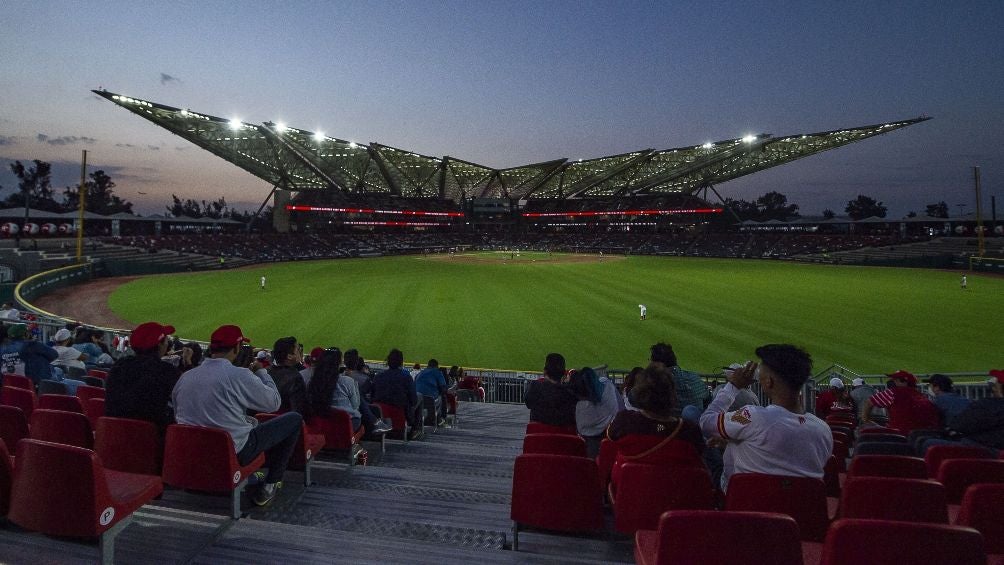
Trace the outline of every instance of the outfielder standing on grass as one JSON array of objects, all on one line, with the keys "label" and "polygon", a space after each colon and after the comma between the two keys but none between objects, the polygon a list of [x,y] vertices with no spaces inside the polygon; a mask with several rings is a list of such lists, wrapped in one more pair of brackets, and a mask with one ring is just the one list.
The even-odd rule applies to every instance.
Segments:
[{"label": "outfielder standing on grass", "polygon": [[260,279],[260,288],[263,292],[266,288],[266,278],[263,274]]},{"label": "outfielder standing on grass", "polygon": [[640,320],[646,320],[647,316],[647,307],[643,304],[639,304],[640,314]]}]

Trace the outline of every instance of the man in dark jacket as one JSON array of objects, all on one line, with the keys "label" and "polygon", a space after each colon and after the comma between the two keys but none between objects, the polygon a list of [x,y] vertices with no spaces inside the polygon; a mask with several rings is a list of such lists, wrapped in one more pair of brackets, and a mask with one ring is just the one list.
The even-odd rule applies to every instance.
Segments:
[{"label": "man in dark jacket", "polygon": [[924,452],[933,445],[958,443],[962,445],[979,446],[991,449],[996,454],[997,450],[1004,450],[1004,370],[991,370],[989,382],[991,396],[973,402],[963,411],[946,423],[949,430],[960,436],[956,441],[938,438],[925,441],[923,445]]},{"label": "man in dark jacket", "polygon": [[284,337],[275,342],[272,352],[272,364],[268,367],[267,371],[274,381],[281,397],[280,412],[295,412],[303,414],[306,406],[306,385],[301,374],[303,350],[302,344],[298,344],[295,337]]},{"label": "man in dark jacket", "polygon": [[111,368],[106,383],[105,414],[111,417],[126,418],[150,421],[163,433],[168,425],[174,422],[174,414],[170,404],[172,391],[180,375],[180,370],[170,363],[162,360],[169,347],[174,327],[153,322],[147,322],[136,327],[130,335],[130,342],[136,356],[120,358]]},{"label": "man in dark jacket", "polygon": [[[401,408],[405,413],[408,422],[412,429],[412,438],[420,438],[422,423],[422,407],[418,401],[415,383],[409,373],[402,368],[403,362],[403,353],[397,349],[392,349],[389,353],[387,359],[388,369],[380,373],[373,378],[372,389],[373,402],[384,403]],[[387,418],[387,413],[382,415]]]},{"label": "man in dark jacket", "polygon": [[574,427],[576,423],[575,416],[575,410],[578,400],[570,388],[562,383],[565,373],[565,359],[561,354],[551,353],[546,356],[544,371],[544,378],[530,382],[527,387],[525,398],[525,404],[530,410],[530,420],[553,426]]},{"label": "man in dark jacket", "polygon": [[30,338],[25,324],[14,324],[8,327],[7,336],[10,340],[0,348],[0,359],[4,373],[20,374],[28,377],[37,385],[42,380],[49,380],[54,376],[50,363],[58,357],[58,353],[51,347]]}]

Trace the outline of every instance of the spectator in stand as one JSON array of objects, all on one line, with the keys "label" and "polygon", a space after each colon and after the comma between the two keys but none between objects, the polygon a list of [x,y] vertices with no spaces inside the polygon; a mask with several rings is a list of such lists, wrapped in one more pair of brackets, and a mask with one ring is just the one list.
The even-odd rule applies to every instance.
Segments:
[{"label": "spectator in stand", "polygon": [[233,365],[241,345],[250,341],[238,326],[224,325],[212,333],[210,347],[210,358],[182,375],[174,389],[173,398],[176,420],[181,424],[227,429],[232,438],[239,463],[245,466],[260,454],[265,453],[268,471],[264,483],[252,499],[259,507],[269,504],[276,495],[290,457],[298,439],[303,420],[299,413],[287,413],[260,424],[254,418],[247,415],[248,411],[271,413],[279,410],[281,398],[274,381],[255,360],[248,368]]},{"label": "spectator in stand", "polygon": [[894,428],[907,436],[912,430],[927,429],[939,429],[942,425],[938,410],[932,402],[916,388],[917,378],[912,374],[902,369],[894,373],[888,375],[892,382],[892,386],[870,397],[865,403],[861,419],[863,425],[871,424],[871,412],[875,406],[885,408],[889,411],[889,427]]},{"label": "spectator in stand", "polygon": [[50,363],[62,367],[67,375],[73,377],[81,376],[86,374],[86,367],[84,362],[88,356],[72,346],[73,335],[69,329],[62,328],[56,332],[53,338],[54,343],[53,348],[58,354],[58,358]]},{"label": "spectator in stand", "polygon": [[[700,426],[705,437],[728,441],[724,456],[724,467],[720,482],[721,488],[725,492],[730,476],[739,473],[758,473],[822,479],[824,467],[832,451],[832,434],[824,421],[811,414],[804,413],[800,398],[802,387],[810,376],[812,363],[809,354],[793,345],[773,344],[760,347],[755,352],[761,361],[759,365],[752,362],[727,374],[727,382],[700,417]],[[767,407],[747,406],[732,412],[727,411],[740,390],[747,389],[756,379],[772,403]]]},{"label": "spectator in stand", "polygon": [[971,400],[958,394],[954,391],[952,379],[945,375],[941,374],[933,374],[925,381],[929,384],[929,389],[934,398],[933,402],[941,415],[941,420],[946,424],[965,410],[971,404]]},{"label": "spectator in stand", "polygon": [[485,401],[485,390],[481,385],[481,381],[480,377],[466,375],[464,369],[460,367],[455,366],[450,369],[452,374],[456,368],[456,373],[451,378],[457,382],[457,388],[475,391],[481,401]]},{"label": "spectator in stand", "polygon": [[[280,412],[292,412],[304,413],[307,397],[306,386],[300,373],[302,357],[302,345],[297,343],[296,337],[285,337],[275,341],[272,352],[272,364],[268,367],[267,371],[274,381],[281,397]],[[263,361],[259,355],[258,364],[264,365]]]},{"label": "spectator in stand", "polygon": [[313,375],[315,369],[321,358],[324,354],[324,349],[320,347],[316,347],[311,350],[309,355],[303,359],[305,367],[301,370],[299,372],[305,384],[308,388],[308,396],[309,394],[309,383]]},{"label": "spectator in stand", "polygon": [[[36,387],[41,380],[63,380],[61,371],[49,364],[58,358],[58,353],[52,348],[30,338],[26,324],[17,323],[7,327],[7,339],[0,348],[0,359],[2,363],[3,372],[23,375],[32,379]],[[75,391],[76,384],[72,387]],[[77,381],[72,382],[82,384]]]},{"label": "spectator in stand", "polygon": [[[132,332],[130,338],[135,355],[119,359],[110,369],[106,384],[105,415],[112,417],[138,419],[154,423],[163,435],[168,425],[174,422],[174,414],[170,403],[173,389],[181,374],[179,368],[161,359],[167,353],[174,327],[153,322],[147,322],[136,327]],[[190,349],[183,356],[191,357]]]},{"label": "spectator in stand", "polygon": [[925,441],[923,445],[924,451],[934,445],[958,443],[964,445],[988,448],[996,454],[1000,450],[1004,450],[1004,370],[989,370],[990,379],[986,382],[990,388],[990,396],[973,402],[964,410],[947,422],[947,427],[957,436],[957,440],[935,438]]},{"label": "spectator in stand", "polygon": [[439,367],[438,360],[434,359],[430,359],[425,369],[421,370],[415,378],[415,382],[416,392],[424,398],[434,398],[435,411],[435,415],[437,422],[437,426],[442,426],[445,422],[446,408],[447,406],[446,395],[448,387],[445,377]]},{"label": "spectator in stand", "polygon": [[377,375],[373,379],[372,397],[374,402],[379,402],[399,407],[404,411],[407,421],[412,428],[411,439],[419,439],[422,434],[422,405],[419,401],[416,390],[414,380],[407,371],[402,368],[403,362],[403,353],[397,349],[392,349],[389,353],[387,359],[388,368]]},{"label": "spectator in stand", "polygon": [[200,344],[196,342],[189,342],[183,346],[183,351],[186,347],[190,352],[187,359],[183,355],[181,366],[182,373],[200,365],[204,358],[203,350]]},{"label": "spectator in stand", "polygon": [[20,317],[20,312],[9,302],[5,302],[0,309],[0,319],[11,320],[18,320]]},{"label": "spectator in stand", "polygon": [[636,375],[631,393],[632,402],[636,409],[622,411],[617,414],[608,427],[607,436],[614,443],[617,450],[616,461],[611,478],[615,485],[620,481],[620,468],[624,463],[633,462],[664,465],[704,466],[701,455],[705,447],[705,442],[697,425],[677,416],[675,382],[669,369],[663,365],[653,363]]},{"label": "spectator in stand", "polygon": [[816,396],[815,407],[815,415],[821,419],[825,419],[830,414],[834,412],[848,412],[852,410],[851,403],[844,383],[840,378],[832,377],[829,383],[829,389],[822,392]]},{"label": "spectator in stand", "polygon": [[420,364],[418,363],[414,363],[411,370],[409,373],[410,375],[413,379],[416,379],[418,374],[420,373],[422,369]]},{"label": "spectator in stand", "polygon": [[565,359],[561,354],[551,353],[546,356],[544,371],[544,377],[528,384],[525,399],[525,404],[530,410],[530,420],[554,426],[565,427],[574,427],[576,423],[575,417],[576,407],[578,400],[570,388],[562,383],[565,376]]},{"label": "spectator in stand", "polygon": [[368,372],[363,372],[364,360],[358,353],[357,349],[350,349],[345,352],[344,358],[345,370],[347,375],[355,380],[359,389],[361,398],[370,403],[372,396],[372,379]]},{"label": "spectator in stand", "polygon": [[110,356],[102,347],[104,334],[102,330],[82,327],[78,329],[76,338],[73,347],[88,355],[85,364],[88,369],[97,368],[106,368],[111,365],[112,360]]},{"label": "spectator in stand", "polygon": [[340,374],[342,355],[338,348],[327,348],[318,355],[313,375],[307,388],[306,416],[308,420],[315,417],[326,418],[332,408],[347,412],[350,416],[354,432],[358,430],[363,424],[369,433],[387,433],[393,428],[374,417],[368,403],[360,397],[357,383],[351,376]]},{"label": "spectator in stand", "polygon": [[[851,401],[855,410],[855,416],[860,420],[863,414],[865,402],[878,391],[872,386],[866,383],[863,378],[856,378],[852,380],[852,388],[850,394]],[[872,411],[871,419],[877,423],[884,424],[888,422],[887,409],[875,407]]]},{"label": "spectator in stand", "polygon": [[660,342],[651,347],[650,361],[664,367],[672,372],[677,398],[677,402],[674,409],[677,416],[681,415],[683,410],[688,406],[695,406],[698,410],[703,410],[710,395],[707,385],[703,379],[696,373],[682,369],[678,364],[677,358],[671,344]]},{"label": "spectator in stand", "polygon": [[632,391],[638,375],[645,370],[641,367],[634,367],[625,377],[623,385],[622,401],[625,410],[638,410],[633,404],[631,400],[631,391]]},{"label": "spectator in stand", "polygon": [[587,455],[592,458],[598,456],[600,444],[607,428],[619,411],[616,388],[611,381],[605,377],[598,377],[593,369],[589,367],[585,367],[572,373],[569,379],[570,388],[578,400],[575,409],[575,420],[578,433],[585,439],[587,448]]}]

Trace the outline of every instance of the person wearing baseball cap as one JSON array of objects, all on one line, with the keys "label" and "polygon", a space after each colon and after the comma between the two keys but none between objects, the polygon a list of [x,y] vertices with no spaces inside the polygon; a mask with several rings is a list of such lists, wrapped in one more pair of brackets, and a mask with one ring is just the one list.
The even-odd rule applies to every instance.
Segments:
[{"label": "person wearing baseball cap", "polygon": [[958,441],[937,438],[927,440],[922,447],[925,451],[934,445],[945,444],[955,444],[988,448],[995,456],[1004,446],[1004,369],[995,369],[988,372],[989,378],[987,382],[990,388],[990,396],[985,398],[973,401],[966,409],[947,422],[947,427],[961,437]]},{"label": "person wearing baseball cap", "polygon": [[843,381],[838,377],[832,377],[829,382],[829,388],[816,396],[815,407],[815,415],[824,420],[831,412],[838,411],[847,412],[850,408],[850,404],[848,392]]},{"label": "person wearing baseball cap", "polygon": [[942,421],[946,423],[966,409],[971,402],[971,400],[955,392],[952,379],[945,375],[941,374],[933,374],[924,381],[929,385],[929,390],[934,399],[933,401],[942,416]]},{"label": "person wearing baseball cap", "polygon": [[[874,386],[870,385],[862,378],[859,377],[851,380],[851,389],[849,395],[852,403],[855,408],[855,414],[860,422],[863,415],[864,406],[869,398],[874,395],[877,391]],[[886,408],[873,407],[871,414],[872,421],[879,424],[885,424],[889,420]]]},{"label": "person wearing baseball cap", "polygon": [[227,429],[232,438],[237,458],[241,465],[246,465],[264,452],[268,469],[265,481],[252,499],[257,506],[265,506],[275,498],[301,430],[303,419],[299,413],[288,412],[261,424],[247,415],[248,411],[270,413],[278,410],[282,401],[274,381],[255,359],[247,366],[234,366],[241,346],[250,342],[238,325],[225,325],[216,329],[210,338],[209,357],[200,365],[184,373],[178,381],[173,393],[176,420],[180,424]]},{"label": "person wearing baseball cap", "polygon": [[36,387],[41,380],[62,379],[62,371],[49,364],[58,358],[58,353],[52,348],[42,343],[31,339],[26,324],[18,323],[7,327],[7,339],[0,348],[0,361],[4,373],[20,374],[31,378]]},{"label": "person wearing baseball cap", "polygon": [[904,370],[900,370],[886,375],[890,378],[892,386],[870,397],[865,403],[861,417],[862,424],[871,424],[871,412],[875,407],[886,408],[889,413],[889,427],[895,428],[905,435],[916,429],[937,429],[942,427],[941,417],[936,406],[922,393],[916,389],[917,379],[913,374]]},{"label": "person wearing baseball cap", "polygon": [[86,373],[86,367],[84,362],[87,358],[87,355],[72,346],[73,336],[73,332],[66,328],[62,328],[57,331],[53,337],[53,349],[57,352],[59,357],[51,363],[61,367],[71,375],[82,375]]},{"label": "person wearing baseball cap", "polygon": [[162,360],[169,348],[175,327],[152,321],[138,325],[131,333],[129,339],[134,355],[120,358],[111,368],[106,383],[105,414],[110,417],[136,419],[152,422],[163,435],[168,425],[174,422],[174,415],[170,403],[172,391],[180,375],[180,370],[173,364]]}]

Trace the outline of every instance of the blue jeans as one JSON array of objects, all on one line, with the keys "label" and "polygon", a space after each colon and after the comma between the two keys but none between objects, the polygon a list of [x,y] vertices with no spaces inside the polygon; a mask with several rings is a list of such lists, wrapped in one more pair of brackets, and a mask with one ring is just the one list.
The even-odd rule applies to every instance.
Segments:
[{"label": "blue jeans", "polygon": [[237,455],[239,463],[243,466],[248,464],[260,454],[265,453],[265,466],[269,469],[265,482],[274,483],[281,480],[297,442],[301,431],[303,420],[301,414],[294,412],[289,412],[262,423],[252,429],[244,446]]}]

